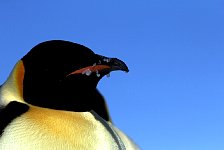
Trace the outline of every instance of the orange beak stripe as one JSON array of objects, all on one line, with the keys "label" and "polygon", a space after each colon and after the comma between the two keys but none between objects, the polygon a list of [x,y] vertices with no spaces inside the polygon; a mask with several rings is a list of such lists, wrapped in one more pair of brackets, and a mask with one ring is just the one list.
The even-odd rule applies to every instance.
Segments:
[{"label": "orange beak stripe", "polygon": [[90,70],[91,72],[95,72],[100,71],[106,69],[110,69],[110,66],[104,65],[98,65],[94,66],[90,66],[83,68],[82,68],[71,73],[66,76],[68,76],[74,74],[83,74],[83,72],[87,71],[85,70]]}]

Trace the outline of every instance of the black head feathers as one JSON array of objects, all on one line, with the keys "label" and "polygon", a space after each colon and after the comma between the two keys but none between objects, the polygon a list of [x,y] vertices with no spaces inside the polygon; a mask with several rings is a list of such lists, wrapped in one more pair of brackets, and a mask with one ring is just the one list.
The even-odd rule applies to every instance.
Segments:
[{"label": "black head feathers", "polygon": [[110,58],[96,54],[88,48],[82,45],[66,41],[56,40],[41,43],[36,46],[21,59],[23,63],[25,71],[23,82],[23,97],[26,102],[37,106],[72,111],[88,111],[93,110],[106,120],[109,120],[104,100],[101,94],[97,91],[96,87],[99,80],[105,75],[115,70],[120,70],[128,72],[128,68],[124,62],[116,58]]}]

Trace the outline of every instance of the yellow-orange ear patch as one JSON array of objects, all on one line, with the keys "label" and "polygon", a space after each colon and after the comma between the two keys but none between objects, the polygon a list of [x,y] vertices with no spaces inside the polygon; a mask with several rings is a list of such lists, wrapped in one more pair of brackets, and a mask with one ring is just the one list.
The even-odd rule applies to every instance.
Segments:
[{"label": "yellow-orange ear patch", "polygon": [[14,71],[14,76],[18,90],[19,90],[19,91],[18,95],[19,93],[22,98],[23,96],[23,83],[25,71],[24,66],[22,61],[20,60],[16,65],[14,69],[15,73]]}]

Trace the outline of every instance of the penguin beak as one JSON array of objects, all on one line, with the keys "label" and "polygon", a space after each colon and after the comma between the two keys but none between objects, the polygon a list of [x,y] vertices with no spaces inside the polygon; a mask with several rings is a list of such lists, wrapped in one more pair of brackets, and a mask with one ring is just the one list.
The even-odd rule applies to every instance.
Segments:
[{"label": "penguin beak", "polygon": [[129,72],[129,70],[127,66],[122,60],[115,58],[109,58],[104,56],[98,55],[96,56],[98,56],[100,61],[98,62],[101,63],[103,65],[104,65],[109,67],[109,71],[121,70],[122,71]]},{"label": "penguin beak", "polygon": [[125,72],[129,72],[129,70],[127,66],[123,61],[116,58],[110,58],[103,56],[95,54],[97,59],[96,58],[97,62],[94,63],[90,66],[85,67],[80,69],[73,72],[66,76],[68,76],[74,74],[88,74],[89,71],[91,75],[92,72],[100,73],[102,73],[106,74],[112,72],[110,71],[115,71],[120,70]]}]

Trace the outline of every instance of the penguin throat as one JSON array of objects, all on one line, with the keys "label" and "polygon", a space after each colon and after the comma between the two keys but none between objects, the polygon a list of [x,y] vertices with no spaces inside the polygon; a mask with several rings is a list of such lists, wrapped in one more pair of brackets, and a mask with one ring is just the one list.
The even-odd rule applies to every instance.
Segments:
[{"label": "penguin throat", "polygon": [[63,110],[77,112],[85,112],[93,110],[106,120],[109,120],[109,117],[104,99],[102,96],[94,86],[87,86],[87,83],[83,83],[82,86],[80,81],[77,85],[74,80],[67,80],[56,86],[56,85],[53,86],[50,84],[43,86],[40,84],[35,83],[35,87],[33,83],[31,86],[29,81],[25,81],[24,88],[24,100],[28,103],[37,106],[42,107],[59,110]]}]

